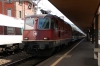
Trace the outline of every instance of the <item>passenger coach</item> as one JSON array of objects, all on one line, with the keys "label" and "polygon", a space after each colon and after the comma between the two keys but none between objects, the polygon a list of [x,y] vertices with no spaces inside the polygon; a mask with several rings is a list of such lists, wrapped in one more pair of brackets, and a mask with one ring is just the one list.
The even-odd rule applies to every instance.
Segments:
[{"label": "passenger coach", "polygon": [[15,18],[8,16],[0,14],[0,53],[3,52],[9,52],[10,51],[11,52],[16,50],[17,48],[17,50],[20,49],[24,48],[23,44],[22,43],[22,31],[24,30],[22,30],[24,27],[24,20],[19,20]]}]

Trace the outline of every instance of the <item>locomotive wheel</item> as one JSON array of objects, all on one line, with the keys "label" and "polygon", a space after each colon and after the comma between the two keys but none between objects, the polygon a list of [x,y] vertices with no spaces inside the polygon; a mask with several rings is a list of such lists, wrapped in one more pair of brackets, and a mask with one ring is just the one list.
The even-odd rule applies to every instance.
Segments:
[{"label": "locomotive wheel", "polygon": [[54,50],[53,48],[49,49],[43,49],[45,50],[37,49],[31,50],[27,49],[26,51],[27,53],[32,55],[36,57],[39,57],[37,56],[42,57],[46,57],[51,56]]},{"label": "locomotive wheel", "polygon": [[40,56],[45,56],[46,57],[51,56],[54,50],[54,48],[52,48],[48,49],[40,50],[39,55]]},{"label": "locomotive wheel", "polygon": [[51,56],[54,50],[54,48],[44,49],[39,49],[38,45],[33,45],[32,43],[29,43],[25,44],[24,50],[27,51],[25,52],[34,56],[40,56],[41,57],[46,56],[44,57],[48,56]]}]

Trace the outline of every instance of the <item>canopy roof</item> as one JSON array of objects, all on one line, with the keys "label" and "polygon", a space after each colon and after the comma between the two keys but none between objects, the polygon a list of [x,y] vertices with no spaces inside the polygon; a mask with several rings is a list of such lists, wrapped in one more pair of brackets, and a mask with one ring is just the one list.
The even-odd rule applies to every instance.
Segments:
[{"label": "canopy roof", "polygon": [[59,10],[69,19],[77,26],[82,30],[85,32],[86,30],[87,32],[87,28],[88,30],[91,26],[93,22],[94,17],[98,9],[100,0],[48,0]]}]

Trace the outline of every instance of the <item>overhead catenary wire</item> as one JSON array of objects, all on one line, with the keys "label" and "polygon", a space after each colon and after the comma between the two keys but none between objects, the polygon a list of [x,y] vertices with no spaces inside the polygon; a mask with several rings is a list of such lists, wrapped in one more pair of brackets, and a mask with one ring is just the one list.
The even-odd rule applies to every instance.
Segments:
[{"label": "overhead catenary wire", "polygon": [[[43,9],[40,5],[39,7],[38,4],[40,4],[46,8],[46,9],[50,10],[52,9],[47,9],[49,8],[42,3],[44,2],[40,3],[41,0],[39,0],[37,6],[37,10],[36,10],[37,12],[39,8],[40,10]],[[83,33],[85,32],[81,31],[75,24],[76,29],[79,29],[77,30]],[[58,14],[57,13],[59,12],[55,12],[51,11],[52,13],[56,13],[57,16]],[[67,16],[62,15],[65,17]],[[65,21],[67,20],[62,19]],[[62,14],[61,11],[60,13]],[[45,9],[45,11],[46,11],[46,10]],[[61,15],[61,17],[62,17],[62,16]]]}]

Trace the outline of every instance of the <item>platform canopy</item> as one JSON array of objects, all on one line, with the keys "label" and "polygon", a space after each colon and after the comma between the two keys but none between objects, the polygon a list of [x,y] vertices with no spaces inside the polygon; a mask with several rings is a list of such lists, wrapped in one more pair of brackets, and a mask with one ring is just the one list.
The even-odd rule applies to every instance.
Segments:
[{"label": "platform canopy", "polygon": [[77,26],[83,31],[85,31],[83,32],[87,31],[87,29],[89,29],[91,27],[94,17],[99,6],[100,0],[48,0],[59,10],[69,19]]}]

